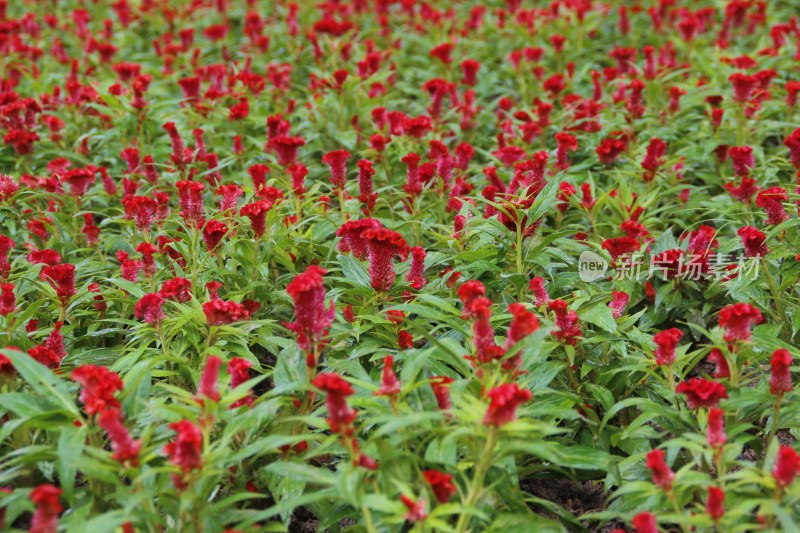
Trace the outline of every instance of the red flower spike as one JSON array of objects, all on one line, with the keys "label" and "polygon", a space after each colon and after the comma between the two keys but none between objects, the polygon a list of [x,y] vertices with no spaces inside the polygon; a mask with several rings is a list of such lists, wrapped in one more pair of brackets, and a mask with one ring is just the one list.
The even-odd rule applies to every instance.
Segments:
[{"label": "red flower spike", "polygon": [[346,183],[347,161],[352,155],[346,150],[336,150],[327,153],[322,157],[322,162],[328,165],[330,172],[330,179],[335,190],[344,190]]},{"label": "red flower spike", "polygon": [[635,533],[659,533],[655,516],[647,511],[636,515],[632,520],[632,524],[635,530]]},{"label": "red flower spike", "polygon": [[719,521],[725,514],[724,502],[725,496],[723,489],[713,486],[708,488],[708,495],[706,503],[706,511],[711,518],[715,522]]},{"label": "red flower spike", "polygon": [[782,203],[788,201],[788,196],[785,190],[780,187],[771,187],[758,192],[756,199],[756,205],[764,209],[767,215],[767,223],[771,225],[776,225],[788,219],[789,217]]},{"label": "red flower spike", "polygon": [[756,324],[761,323],[762,319],[761,312],[755,307],[749,304],[743,303],[738,303],[724,307],[719,314],[719,326],[725,330],[724,339],[729,342],[733,342],[740,341],[749,342],[751,338],[751,328]]},{"label": "red flower spike", "polygon": [[500,427],[516,419],[517,415],[516,411],[520,405],[531,399],[532,395],[530,391],[526,389],[520,389],[518,385],[514,383],[496,386],[487,393],[490,403],[483,421],[485,425],[489,425]]},{"label": "red flower spike", "polygon": [[395,397],[401,392],[400,384],[393,369],[394,358],[390,355],[384,358],[383,363],[383,368],[381,378],[381,385],[378,391],[374,393],[377,396],[386,396]]},{"label": "red flower spike", "polygon": [[785,488],[792,484],[797,475],[800,474],[800,455],[794,449],[789,446],[782,445],[778,450],[777,459],[773,468],[772,474],[779,488]]},{"label": "red flower spike", "polygon": [[613,318],[618,319],[623,316],[624,313],[629,301],[629,296],[626,292],[622,291],[612,291],[612,299],[607,306],[612,310],[612,314]]},{"label": "red flower spike", "polygon": [[727,437],[725,432],[724,421],[725,411],[718,408],[712,408],[709,410],[707,430],[707,443],[713,448],[721,448],[727,441]]},{"label": "red flower spike", "polygon": [[287,286],[286,290],[293,299],[295,310],[295,321],[287,325],[297,336],[298,344],[301,350],[309,351],[320,343],[325,336],[335,316],[335,306],[332,301],[326,310],[325,301],[326,294],[323,277],[326,273],[325,269],[315,265],[311,265],[302,273],[297,275]]},{"label": "red flower spike", "polygon": [[348,427],[355,419],[357,415],[355,411],[349,408],[346,398],[354,393],[350,384],[337,374],[329,373],[321,373],[313,380],[312,385],[321,391],[326,393],[326,403],[331,431],[339,433],[345,431],[349,431]]},{"label": "red flower spike", "polygon": [[58,518],[63,508],[59,500],[63,490],[49,484],[42,484],[32,490],[29,497],[36,507],[31,522],[29,533],[55,533],[58,528]]},{"label": "red flower spike", "polygon": [[430,384],[440,410],[445,411],[449,410],[451,406],[450,393],[450,386],[454,380],[451,378],[444,376],[432,376],[430,382]]},{"label": "red flower spike", "polygon": [[702,407],[716,407],[721,399],[729,398],[725,389],[721,383],[700,378],[692,378],[679,384],[676,389],[676,393],[686,395],[687,406],[691,409],[698,409]]},{"label": "red flower spike", "polygon": [[14,292],[15,286],[10,283],[5,283],[0,286],[0,316],[7,316],[15,312],[16,306],[16,298]]},{"label": "red flower spike", "polygon": [[398,233],[385,228],[364,230],[362,237],[366,242],[370,264],[369,270],[371,285],[376,291],[383,292],[388,291],[393,285],[396,275],[393,264],[394,258],[398,258],[403,261],[407,259],[409,249],[405,239]]},{"label": "red flower spike", "polygon": [[[229,361],[227,371],[230,376],[230,386],[232,390],[250,379],[249,371],[252,366],[251,362],[245,359],[236,357]],[[245,397],[238,400],[231,405],[231,409],[244,405],[252,405],[254,399],[251,392]]]},{"label": "red flower spike", "polygon": [[106,409],[117,409],[121,407],[119,402],[114,396],[116,392],[123,390],[123,384],[118,374],[105,367],[92,365],[84,365],[73,370],[70,376],[71,380],[80,384],[82,388],[79,397],[87,414],[91,416],[101,412]]},{"label": "red flower spike", "polygon": [[764,257],[768,252],[766,245],[766,237],[764,233],[752,226],[746,226],[739,229],[737,233],[740,238],[745,249],[745,255],[748,257]]},{"label": "red flower spike", "polygon": [[205,367],[198,385],[196,397],[201,400],[205,397],[215,402],[219,402],[220,396],[218,386],[219,371],[223,361],[217,356],[212,355],[207,358]]},{"label": "red flower spike", "polygon": [[166,316],[163,310],[164,297],[158,293],[148,293],[138,300],[135,306],[134,311],[136,318],[141,319],[150,324],[156,324],[163,320]]},{"label": "red flower spike", "polygon": [[665,452],[662,450],[653,450],[647,454],[646,463],[647,468],[651,471],[653,483],[661,488],[665,490],[670,490],[675,474],[665,462]]},{"label": "red flower spike", "polygon": [[793,362],[792,354],[787,349],[777,349],[772,353],[771,362],[770,392],[775,395],[781,395],[792,391],[792,380],[790,368]]},{"label": "red flower spike", "polygon": [[178,277],[165,281],[160,289],[159,293],[163,298],[176,301],[180,303],[185,303],[192,299],[192,285],[190,281],[184,278]]},{"label": "red flower spike", "polygon": [[582,336],[579,320],[576,312],[568,309],[567,303],[562,300],[551,300],[548,305],[549,308],[554,314],[556,329],[552,333],[555,338],[564,344],[573,345],[577,344],[578,338]]},{"label": "red flower spike", "polygon": [[209,326],[216,326],[228,324],[241,320],[245,320],[249,318],[249,314],[244,306],[232,301],[227,301],[216,298],[204,303],[202,307]]},{"label": "red flower spike", "polygon": [[182,475],[173,475],[173,481],[178,489],[183,491],[186,487],[184,479],[185,475],[202,467],[202,447],[203,439],[200,427],[191,421],[187,420],[182,420],[170,424],[169,428],[175,431],[177,435],[175,440],[167,444],[164,449],[171,463],[172,463],[181,469]]},{"label": "red flower spike", "polygon": [[721,379],[730,377],[730,371],[728,362],[721,350],[717,348],[713,348],[710,352],[707,360],[715,365],[715,370],[713,374],[713,378]]},{"label": "red flower spike", "polygon": [[652,338],[657,347],[655,351],[656,363],[659,365],[671,365],[675,360],[675,350],[683,334],[678,328],[672,328],[659,332]]},{"label": "red flower spike", "polygon": [[540,277],[535,277],[530,280],[529,285],[529,290],[533,293],[535,300],[535,305],[540,306],[547,305],[551,300],[544,284],[544,279]]},{"label": "red flower spike", "polygon": [[439,503],[447,503],[457,491],[457,487],[452,483],[452,475],[436,470],[424,470],[422,473],[426,481],[429,485]]},{"label": "red flower spike", "polygon": [[123,422],[122,416],[119,410],[115,408],[108,408],[100,412],[98,419],[98,424],[107,434],[111,442],[113,453],[113,459],[121,463],[130,463],[135,466],[138,462],[139,453],[141,448],[141,442],[133,439],[130,435]]}]

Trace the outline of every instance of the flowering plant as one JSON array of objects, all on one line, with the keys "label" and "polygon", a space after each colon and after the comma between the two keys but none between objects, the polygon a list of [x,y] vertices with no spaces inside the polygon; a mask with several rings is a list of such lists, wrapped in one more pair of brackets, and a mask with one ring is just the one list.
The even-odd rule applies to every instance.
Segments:
[{"label": "flowering plant", "polygon": [[[794,387],[800,337],[800,74],[800,29],[791,3],[753,0],[487,2],[191,0],[0,2],[0,530],[37,532],[474,531],[794,531],[800,527],[800,392]],[[634,257],[646,254],[661,275],[628,276]]]}]

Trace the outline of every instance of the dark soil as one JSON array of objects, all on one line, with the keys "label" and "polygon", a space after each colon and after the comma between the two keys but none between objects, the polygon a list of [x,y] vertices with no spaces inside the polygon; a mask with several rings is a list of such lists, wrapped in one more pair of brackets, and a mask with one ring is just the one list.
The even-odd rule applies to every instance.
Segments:
[{"label": "dark soil", "polygon": [[[590,481],[574,481],[566,479],[529,479],[522,482],[521,486],[524,491],[536,497],[550,501],[560,506],[577,518],[586,513],[605,510],[606,500],[602,484]],[[609,531],[615,527],[619,527],[619,524],[610,524],[609,526],[595,531]],[[550,514],[538,507],[536,513]],[[556,520],[559,517],[551,516]]]},{"label": "dark soil", "polygon": [[319,520],[309,511],[303,507],[297,507],[294,512],[288,529],[289,533],[314,533],[318,531],[319,525]]}]

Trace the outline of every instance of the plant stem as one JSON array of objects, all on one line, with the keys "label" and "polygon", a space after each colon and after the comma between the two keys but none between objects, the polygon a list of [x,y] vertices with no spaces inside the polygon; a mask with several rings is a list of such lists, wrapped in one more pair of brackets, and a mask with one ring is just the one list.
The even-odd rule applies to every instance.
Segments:
[{"label": "plant stem", "polygon": [[764,270],[765,278],[769,287],[777,312],[782,322],[782,327],[781,329],[783,340],[789,343],[790,337],[789,322],[786,315],[780,295],[779,288],[776,283],[770,272],[768,263],[766,258],[762,257],[762,265]]},{"label": "plant stem", "polygon": [[[476,503],[483,489],[483,483],[486,472],[493,459],[493,450],[496,443],[496,434],[497,428],[490,425],[489,430],[483,450],[480,456],[466,500],[464,504],[464,508],[470,508]],[[469,514],[462,511],[456,526],[455,531],[458,533],[465,532],[469,522]]]}]

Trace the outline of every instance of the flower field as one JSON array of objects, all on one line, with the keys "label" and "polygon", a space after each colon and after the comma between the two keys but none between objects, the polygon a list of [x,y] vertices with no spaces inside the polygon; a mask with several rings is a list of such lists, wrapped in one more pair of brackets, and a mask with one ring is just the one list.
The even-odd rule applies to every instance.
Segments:
[{"label": "flower field", "polygon": [[794,0],[496,0],[490,1],[352,0],[0,0],[0,531],[61,532],[579,532],[800,531],[800,388],[794,386],[800,329],[800,12]]}]

